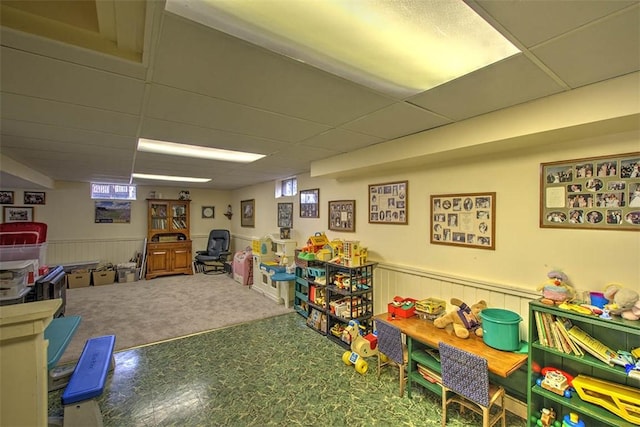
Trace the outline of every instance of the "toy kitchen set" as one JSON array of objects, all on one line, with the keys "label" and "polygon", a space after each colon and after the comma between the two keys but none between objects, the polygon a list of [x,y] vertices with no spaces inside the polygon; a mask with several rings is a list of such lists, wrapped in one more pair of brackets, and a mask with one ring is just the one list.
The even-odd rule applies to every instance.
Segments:
[{"label": "toy kitchen set", "polygon": [[253,267],[253,282],[252,289],[259,292],[272,299],[277,303],[284,303],[287,308],[293,304],[295,276],[293,271],[288,271],[288,266],[294,262],[295,251],[297,242],[293,240],[280,239],[270,235],[268,235],[260,239],[253,240],[252,245]]}]

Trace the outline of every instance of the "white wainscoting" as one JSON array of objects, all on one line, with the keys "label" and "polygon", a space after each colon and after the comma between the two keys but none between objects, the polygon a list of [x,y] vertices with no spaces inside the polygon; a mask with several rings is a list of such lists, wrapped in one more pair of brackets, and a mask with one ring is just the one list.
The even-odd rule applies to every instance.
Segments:
[{"label": "white wainscoting", "polygon": [[[105,239],[61,240],[49,240],[47,243],[47,254],[46,259],[48,265],[70,264],[88,261],[96,261],[100,263],[110,263],[115,264],[127,262],[138,252],[143,252],[144,237],[133,237],[131,238]],[[195,257],[196,250],[205,249],[206,247],[208,235],[192,235],[192,250]]]},{"label": "white wainscoting", "polygon": [[[481,281],[462,276],[458,276],[411,267],[389,264],[380,261],[374,271],[374,310],[376,314],[387,312],[387,303],[392,301],[395,296],[410,297],[418,300],[430,297],[439,298],[447,301],[447,311],[454,309],[449,302],[452,297],[457,297],[470,305],[480,300],[485,300],[489,307],[506,309],[520,314],[523,320],[519,325],[521,340],[528,340],[528,304],[530,300],[539,298],[540,294],[534,287],[530,290],[511,287],[507,285]],[[236,247],[244,248],[251,245],[253,237],[235,235],[231,237]]]},{"label": "white wainscoting", "polygon": [[[523,340],[528,339],[528,302],[532,299],[538,298],[539,294],[535,289],[525,290],[501,284],[485,282],[462,276],[458,276],[411,267],[390,264],[379,262],[374,274],[374,309],[376,314],[386,312],[386,305],[396,296],[420,299],[431,297],[440,298],[448,302],[454,296],[470,305],[481,299],[485,300],[489,307],[502,308],[519,313],[523,319],[520,325],[520,333]],[[53,240],[48,242],[47,261],[48,265],[66,264],[87,261],[109,262],[115,264],[126,262],[143,249],[144,238],[131,238],[88,240]],[[251,247],[254,236],[233,235],[231,248],[244,248]],[[193,253],[206,248],[208,235],[192,235]],[[448,310],[453,308],[448,304]]]},{"label": "white wainscoting", "polygon": [[458,298],[470,305],[480,300],[485,300],[489,307],[506,309],[520,314],[523,320],[519,325],[521,340],[528,340],[528,305],[529,301],[540,297],[539,292],[515,288],[500,284],[484,282],[464,277],[456,276],[409,267],[388,264],[380,262],[374,272],[374,309],[376,313],[382,313],[387,311],[387,304],[396,296],[415,298],[419,300],[430,297],[438,298],[447,301],[447,312],[453,309],[449,302],[452,297]]}]

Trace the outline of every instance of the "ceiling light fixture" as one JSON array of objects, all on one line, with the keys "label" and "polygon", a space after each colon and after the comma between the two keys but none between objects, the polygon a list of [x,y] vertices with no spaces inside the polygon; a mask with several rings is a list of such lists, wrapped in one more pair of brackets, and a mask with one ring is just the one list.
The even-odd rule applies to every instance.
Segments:
[{"label": "ceiling light fixture", "polygon": [[161,180],[166,181],[185,182],[202,183],[211,181],[211,178],[205,178],[185,177],[165,175],[146,174],[140,173],[133,173],[132,178],[146,179],[151,180]]},{"label": "ceiling light fixture", "polygon": [[255,161],[266,156],[261,154],[250,153],[192,145],[140,138],[138,141],[138,151],[148,152],[178,156],[208,159],[233,162],[248,163]]},{"label": "ceiling light fixture", "polygon": [[320,1],[282,0],[276,2],[243,0],[223,1],[166,0],[166,10],[313,66],[393,96],[406,97],[429,89],[521,52],[462,0],[410,0],[404,1],[374,0],[324,0]]}]

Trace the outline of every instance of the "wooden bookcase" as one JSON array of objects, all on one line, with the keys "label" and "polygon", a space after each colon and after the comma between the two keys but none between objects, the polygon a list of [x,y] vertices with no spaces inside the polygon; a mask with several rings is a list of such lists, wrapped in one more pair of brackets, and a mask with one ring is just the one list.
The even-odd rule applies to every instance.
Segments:
[{"label": "wooden bookcase", "polygon": [[573,311],[565,310],[543,304],[538,301],[530,301],[529,306],[529,335],[530,339],[528,365],[528,411],[529,425],[536,426],[535,418],[540,416],[541,408],[554,408],[558,420],[571,412],[577,413],[587,426],[630,426],[634,424],[598,405],[584,401],[574,392],[571,398],[561,396],[539,386],[536,381],[540,376],[536,371],[538,367],[550,366],[564,371],[574,376],[581,374],[618,384],[639,388],[640,379],[627,376],[623,366],[610,366],[587,353],[583,356],[567,353],[541,344],[535,319],[536,313],[546,313],[556,317],[565,318],[591,336],[615,351],[632,349],[640,346],[640,322],[629,321],[616,317],[608,320],[593,316],[579,314]]},{"label": "wooden bookcase", "polygon": [[192,243],[190,237],[190,200],[185,200],[148,199],[148,221],[147,246],[146,279],[151,279],[159,276],[175,274],[193,274],[192,259]]}]

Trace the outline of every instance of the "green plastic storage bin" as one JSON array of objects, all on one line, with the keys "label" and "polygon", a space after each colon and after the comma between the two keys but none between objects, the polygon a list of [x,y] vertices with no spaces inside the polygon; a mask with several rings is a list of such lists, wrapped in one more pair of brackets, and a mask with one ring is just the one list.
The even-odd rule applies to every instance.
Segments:
[{"label": "green plastic storage bin", "polygon": [[483,341],[489,346],[500,350],[511,351],[519,350],[520,346],[519,323],[523,320],[519,314],[508,310],[495,308],[488,308],[481,311],[480,316],[482,320],[483,336]]}]

